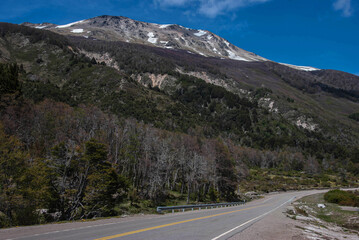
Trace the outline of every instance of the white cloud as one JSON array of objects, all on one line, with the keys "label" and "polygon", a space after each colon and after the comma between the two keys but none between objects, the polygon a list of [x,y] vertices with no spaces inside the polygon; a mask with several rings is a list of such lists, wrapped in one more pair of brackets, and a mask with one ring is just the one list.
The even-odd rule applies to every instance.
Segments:
[{"label": "white cloud", "polygon": [[213,18],[219,15],[222,15],[228,12],[241,8],[249,6],[254,4],[267,2],[272,0],[154,0],[155,3],[163,7],[184,7],[191,3],[195,7],[196,11],[203,15]]},{"label": "white cloud", "polygon": [[[235,10],[257,4],[264,3],[272,0],[153,0],[156,5],[163,7],[189,7],[191,8],[190,12],[194,13],[198,13],[206,16],[212,18],[232,12]],[[344,17],[349,17],[353,15],[353,9],[351,4],[351,0],[332,0],[334,10],[341,12]]]},{"label": "white cloud", "polygon": [[333,8],[337,11],[341,11],[343,16],[345,17],[349,17],[352,16],[353,12],[353,10],[351,6],[351,0],[336,0],[333,4]]},{"label": "white cloud", "polygon": [[154,0],[155,3],[161,6],[167,7],[174,6],[183,6],[188,3],[194,1],[192,0]]},{"label": "white cloud", "polygon": [[201,0],[201,4],[199,10],[200,13],[209,17],[215,17],[219,15],[224,14],[235,9],[246,7],[257,3],[262,3],[270,1],[268,0],[209,0],[207,1]]}]

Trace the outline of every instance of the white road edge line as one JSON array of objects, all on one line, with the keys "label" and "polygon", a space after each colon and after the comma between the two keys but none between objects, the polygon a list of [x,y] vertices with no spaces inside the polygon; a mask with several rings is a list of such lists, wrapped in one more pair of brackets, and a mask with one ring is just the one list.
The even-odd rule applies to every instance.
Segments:
[{"label": "white road edge line", "polygon": [[290,202],[296,197],[292,197],[292,198],[275,208],[265,213],[250,220],[240,225],[235,227],[224,233],[223,233],[220,235],[216,237],[211,239],[212,240],[216,240],[241,227],[262,217],[276,210],[289,202]]},{"label": "white road edge line", "polygon": [[263,203],[264,203],[272,199],[274,197],[271,197],[262,202]]}]

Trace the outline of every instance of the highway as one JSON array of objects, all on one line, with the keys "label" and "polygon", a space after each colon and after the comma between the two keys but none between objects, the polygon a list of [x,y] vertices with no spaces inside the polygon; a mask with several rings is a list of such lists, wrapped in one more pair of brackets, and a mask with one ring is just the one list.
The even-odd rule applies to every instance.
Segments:
[{"label": "highway", "polygon": [[274,211],[283,211],[284,207],[300,197],[325,191],[317,190],[309,191],[291,192],[267,195],[265,198],[253,201],[240,206],[174,213],[170,213],[162,215],[142,215],[130,217],[105,219],[96,221],[77,222],[58,224],[53,224],[5,229],[0,230],[0,239],[57,240],[95,240],[121,239],[132,240],[136,239],[157,240],[161,240],[176,239],[180,240],[191,239],[209,239],[213,240],[222,239],[227,239],[236,234],[251,226]]}]

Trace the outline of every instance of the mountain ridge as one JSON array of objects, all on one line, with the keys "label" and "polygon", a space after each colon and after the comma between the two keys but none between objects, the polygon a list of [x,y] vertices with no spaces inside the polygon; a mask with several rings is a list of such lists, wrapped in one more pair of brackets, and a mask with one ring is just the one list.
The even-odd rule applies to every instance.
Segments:
[{"label": "mountain ridge", "polygon": [[[212,57],[225,58],[242,61],[272,61],[240,48],[232,44],[227,40],[207,30],[200,30],[188,28],[177,24],[164,24],[150,23],[134,20],[130,18],[122,16],[117,16],[103,15],[100,16],[78,21],[63,25],[50,24],[46,23],[36,24],[24,22],[23,25],[53,31],[62,34],[109,41],[118,41],[118,40],[135,43],[139,43],[169,49],[179,49],[186,50],[193,53],[208,57]],[[284,63],[282,64],[298,70],[309,71],[316,71],[321,69],[305,66],[298,66]]]}]

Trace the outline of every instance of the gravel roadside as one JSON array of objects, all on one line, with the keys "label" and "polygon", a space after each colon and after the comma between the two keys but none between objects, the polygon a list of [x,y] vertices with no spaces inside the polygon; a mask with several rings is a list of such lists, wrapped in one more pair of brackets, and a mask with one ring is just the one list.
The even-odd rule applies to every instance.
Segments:
[{"label": "gravel roadside", "polygon": [[[314,192],[310,194],[304,194],[296,199],[296,200],[287,206],[283,206],[275,211],[267,215],[263,218],[249,226],[241,232],[229,238],[231,240],[289,240],[319,240],[323,239],[328,240],[337,240],[341,239],[352,240],[359,240],[359,235],[352,231],[348,231],[334,224],[321,221],[319,226],[317,225],[313,225],[313,220],[309,217],[299,217],[295,220],[287,216],[287,211],[292,210],[298,200],[303,197],[308,195],[317,194]],[[268,194],[263,200],[264,201],[269,198]]]},{"label": "gravel roadside", "polygon": [[269,214],[241,232],[228,239],[233,240],[254,240],[252,239],[261,240],[287,240],[291,239],[296,240],[304,240],[309,239],[303,234],[301,229],[297,228],[298,222],[285,216],[285,212],[288,207],[284,206]]}]

